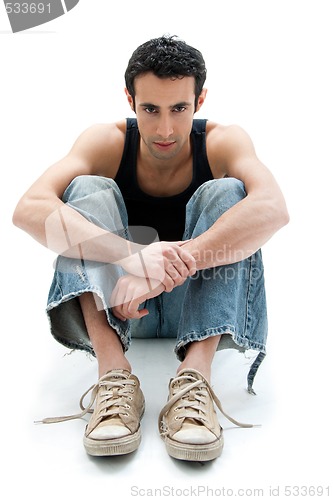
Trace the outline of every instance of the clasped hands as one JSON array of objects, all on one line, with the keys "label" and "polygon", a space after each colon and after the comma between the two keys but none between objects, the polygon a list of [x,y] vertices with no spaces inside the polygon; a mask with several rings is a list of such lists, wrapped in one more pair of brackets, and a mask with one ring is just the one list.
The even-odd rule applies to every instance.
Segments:
[{"label": "clasped hands", "polygon": [[115,287],[111,296],[111,305],[113,313],[117,318],[123,321],[127,319],[139,319],[150,313],[146,308],[139,309],[140,305],[146,300],[157,296],[164,291],[171,292],[175,287],[183,284],[187,278],[195,274],[196,270],[196,262],[194,258],[186,248],[187,241],[180,241],[176,242],[155,242],[145,247],[141,250],[117,262],[128,274],[120,278]]}]

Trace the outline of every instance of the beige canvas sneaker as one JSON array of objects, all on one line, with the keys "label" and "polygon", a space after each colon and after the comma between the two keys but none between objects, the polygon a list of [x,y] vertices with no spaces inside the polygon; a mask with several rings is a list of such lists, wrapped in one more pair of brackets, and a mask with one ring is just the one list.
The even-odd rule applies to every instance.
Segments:
[{"label": "beige canvas sneaker", "polygon": [[141,439],[140,421],[144,412],[145,406],[144,398],[138,378],[126,370],[114,370],[109,372],[100,379],[96,385],[96,403],[94,412],[86,428],[84,439],[84,445],[88,454],[97,456],[108,455],[117,455],[126,454],[135,451],[139,446]]},{"label": "beige canvas sneaker", "polygon": [[191,461],[207,461],[215,459],[221,454],[223,447],[223,430],[219,423],[214,406],[214,402],[223,414],[227,418],[236,425],[242,427],[253,427],[253,424],[243,424],[228,416],[222,408],[221,404],[207,380],[198,371],[185,369],[180,372],[177,377],[171,379],[169,386],[169,395],[168,402],[161,411],[159,417],[159,431],[165,442],[169,455],[177,459]]},{"label": "beige canvas sneaker", "polygon": [[[43,419],[42,423],[54,423],[79,418],[88,413],[93,413],[86,428],[83,440],[85,448],[88,454],[96,456],[107,456],[127,454],[136,450],[140,444],[141,436],[140,421],[143,415],[145,407],[145,402],[138,378],[126,370],[119,369],[110,371],[99,379],[97,383],[89,388],[82,396],[80,402],[82,413],[76,415]],[[91,391],[91,399],[87,407],[83,407],[83,399]],[[91,409],[95,402],[95,409]]]}]

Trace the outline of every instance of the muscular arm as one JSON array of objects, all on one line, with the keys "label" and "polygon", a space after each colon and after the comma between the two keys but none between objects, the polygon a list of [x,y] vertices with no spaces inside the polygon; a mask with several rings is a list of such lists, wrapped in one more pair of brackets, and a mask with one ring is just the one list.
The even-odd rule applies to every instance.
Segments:
[{"label": "muscular arm", "polygon": [[[181,284],[188,275],[195,272],[194,259],[182,247],[181,243],[155,243],[146,247],[131,242],[131,248],[124,239],[91,223],[75,210],[62,202],[63,193],[73,179],[81,175],[100,175],[114,179],[118,169],[123,151],[125,132],[124,124],[114,124],[110,125],[95,125],[81,134],[66,157],[50,167],[30,188],[20,200],[13,215],[14,224],[27,232],[40,243],[60,255],[68,257],[110,263],[118,263],[128,272],[134,275],[156,279],[163,283],[166,290],[170,291],[175,286]],[[143,251],[139,256],[138,251]]]},{"label": "muscular arm", "polygon": [[272,174],[257,158],[252,142],[246,133],[238,127],[234,126],[220,131],[218,126],[212,131],[210,145],[211,156],[214,162],[219,163],[219,151],[223,152],[223,159],[220,164],[221,170],[229,176],[243,181],[247,196],[226,212],[203,234],[186,244],[185,248],[195,257],[198,270],[227,264],[242,260],[251,255],[272,237],[274,233],[287,223],[289,219],[285,201],[280,189]]},{"label": "muscular arm", "polygon": [[114,125],[97,125],[89,128],[80,135],[70,151],[64,158],[53,165],[33,184],[23,196],[16,207],[13,217],[14,224],[28,233],[39,242],[58,254],[64,254],[69,257],[80,258],[83,251],[85,258],[90,259],[109,262],[127,255],[123,250],[122,239],[104,230],[89,222],[77,212],[64,204],[61,199],[66,188],[74,178],[80,175],[107,175],[111,178],[117,162],[112,165],[112,158],[118,158],[123,146],[124,136],[115,123]]}]

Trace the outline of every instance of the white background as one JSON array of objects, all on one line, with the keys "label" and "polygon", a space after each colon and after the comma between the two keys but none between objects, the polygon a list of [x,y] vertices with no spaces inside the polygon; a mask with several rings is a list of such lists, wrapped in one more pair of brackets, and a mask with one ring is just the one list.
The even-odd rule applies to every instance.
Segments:
[{"label": "white background", "polygon": [[[240,496],[239,487],[248,491],[243,495],[256,497],[254,488],[264,489],[266,499],[279,487],[279,497],[286,497],[285,486],[329,486],[331,482],[332,413],[331,408],[332,267],[331,256],[332,208],[332,55],[333,39],[331,1],[191,0],[160,2],[145,0],[137,1],[83,0],[67,15],[30,31],[12,34],[2,3],[0,7],[0,40],[1,212],[2,342],[1,365],[2,408],[1,414],[2,482],[8,498],[86,498],[94,496],[130,498],[140,489],[141,499],[152,488],[168,487],[165,496],[188,496],[190,486],[215,488],[215,496],[222,496],[224,486],[231,496]],[[236,123],[244,127],[253,139],[259,157],[273,171],[286,197],[292,221],[264,247],[270,327],[267,357],[258,374],[256,383],[257,397],[250,397],[244,390],[249,361],[241,355],[229,351],[217,354],[214,365],[214,387],[227,411],[240,420],[262,423],[262,428],[233,430],[223,419],[226,446],[220,459],[203,467],[169,459],[157,432],[156,417],[167,396],[166,384],[177,366],[170,343],[135,343],[129,355],[135,372],[140,377],[147,399],[147,411],[143,423],[143,444],[134,456],[97,460],[86,456],[81,441],[85,423],[81,420],[51,426],[33,425],[37,418],[78,412],[78,397],[96,380],[96,364],[81,353],[64,356],[67,351],[52,339],[44,311],[54,256],[11,224],[11,215],[20,196],[46,167],[65,155],[80,132],[93,123],[114,121],[131,115],[123,91],[123,74],[132,51],[142,42],[165,33],[176,34],[202,51],[208,67],[206,102],[199,115],[225,124]]]}]

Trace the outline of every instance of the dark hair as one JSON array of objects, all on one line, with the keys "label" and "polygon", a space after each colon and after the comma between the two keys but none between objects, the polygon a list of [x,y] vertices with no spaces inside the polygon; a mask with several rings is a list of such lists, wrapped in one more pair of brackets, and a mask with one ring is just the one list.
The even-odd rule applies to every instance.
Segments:
[{"label": "dark hair", "polygon": [[125,81],[127,90],[134,99],[135,95],[134,81],[137,76],[150,72],[161,78],[181,78],[187,76],[193,76],[195,80],[195,109],[206,78],[206,71],[205,62],[200,51],[188,45],[183,41],[174,36],[163,36],[159,38],[152,39],[141,45],[135,50],[130,59],[125,74]]}]

